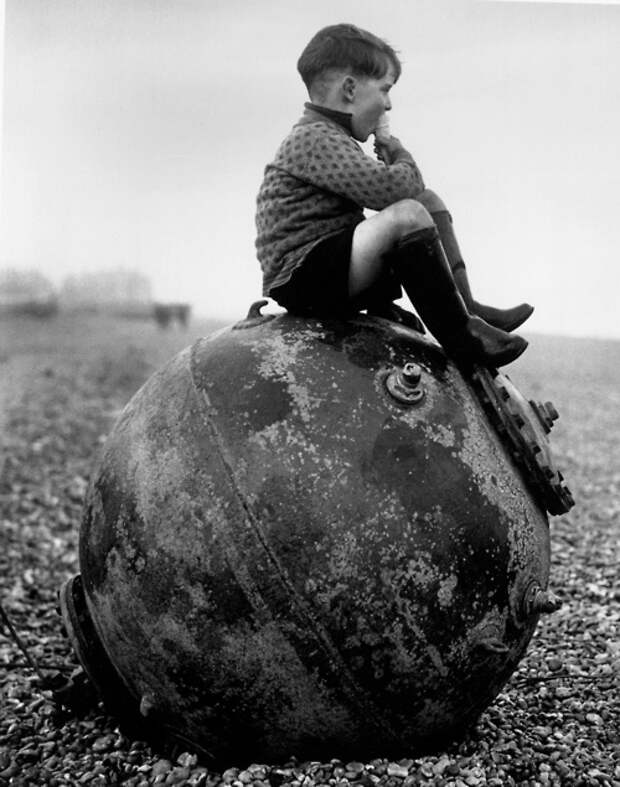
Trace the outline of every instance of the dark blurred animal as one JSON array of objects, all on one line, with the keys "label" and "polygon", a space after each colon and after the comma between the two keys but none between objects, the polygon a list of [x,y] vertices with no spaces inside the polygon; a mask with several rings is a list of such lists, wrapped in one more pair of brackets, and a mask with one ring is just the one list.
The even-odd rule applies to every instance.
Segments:
[{"label": "dark blurred animal", "polygon": [[191,308],[189,304],[185,303],[155,303],[153,307],[153,316],[160,328],[165,329],[169,327],[176,321],[180,327],[187,328],[191,312]]}]

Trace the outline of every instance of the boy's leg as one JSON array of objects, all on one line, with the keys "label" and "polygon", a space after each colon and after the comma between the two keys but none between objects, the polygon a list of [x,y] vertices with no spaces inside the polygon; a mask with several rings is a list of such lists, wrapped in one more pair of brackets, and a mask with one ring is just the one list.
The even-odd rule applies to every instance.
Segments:
[{"label": "boy's leg", "polygon": [[419,195],[418,199],[427,209],[431,215],[436,226],[457,286],[470,312],[479,316],[492,325],[507,331],[513,330],[524,322],[533,313],[533,307],[528,304],[524,303],[509,309],[500,309],[477,302],[473,297],[469,285],[466,268],[454,230],[451,215],[442,199],[433,190],[427,189]]},{"label": "boy's leg", "polygon": [[360,308],[366,308],[368,315],[381,317],[398,323],[424,334],[424,326],[415,314],[398,306],[393,302],[402,296],[401,286],[392,269],[388,256],[394,249],[399,238],[416,228],[432,226],[432,219],[423,206],[412,200],[403,200],[388,207],[372,217],[357,225],[353,235],[349,273],[349,295]]},{"label": "boy's leg", "polygon": [[448,352],[461,360],[499,366],[515,359],[528,346],[524,340],[492,327],[479,318],[470,315],[461,296],[457,290],[436,227],[428,210],[415,200],[402,200],[356,226],[353,237],[349,273],[349,297],[357,299],[378,280],[387,264],[385,256],[396,249],[394,256],[397,274],[409,297],[427,326]]},{"label": "boy's leg", "polygon": [[461,363],[475,363],[497,367],[515,360],[527,347],[527,342],[520,337],[492,326],[479,317],[469,313],[462,297],[458,291],[436,227],[433,223],[431,227],[415,230],[398,241],[393,263],[398,276],[416,309],[433,335],[442,345],[448,354]]},{"label": "boy's leg", "polygon": [[406,198],[388,207],[357,225],[353,235],[349,273],[349,297],[354,300],[370,289],[381,277],[388,265],[386,255],[393,250],[401,237],[415,230],[433,226],[433,221],[427,210],[420,203]]}]

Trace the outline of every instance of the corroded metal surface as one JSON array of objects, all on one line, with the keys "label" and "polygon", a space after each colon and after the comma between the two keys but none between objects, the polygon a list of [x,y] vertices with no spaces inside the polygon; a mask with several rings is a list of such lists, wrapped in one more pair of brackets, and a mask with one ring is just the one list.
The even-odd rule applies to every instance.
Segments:
[{"label": "corroded metal surface", "polygon": [[[362,756],[431,747],[467,728],[495,697],[525,651],[537,621],[536,606],[525,600],[547,585],[549,566],[548,520],[483,411],[471,387],[436,345],[410,330],[382,320],[362,317],[348,322],[301,320],[288,315],[268,318],[258,316],[199,341],[152,377],[128,405],[109,440],[90,489],[81,536],[81,568],[88,607],[104,648],[144,714],[172,725],[218,756],[233,750],[248,757],[312,756],[332,752]],[[408,396],[408,386],[422,393]]]}]

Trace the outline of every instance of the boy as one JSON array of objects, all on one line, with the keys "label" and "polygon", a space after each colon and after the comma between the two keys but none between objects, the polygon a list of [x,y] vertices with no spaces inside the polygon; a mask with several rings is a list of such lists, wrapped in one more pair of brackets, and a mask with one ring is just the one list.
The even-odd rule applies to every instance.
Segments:
[{"label": "boy", "polygon": [[[263,292],[293,313],[312,315],[347,315],[362,309],[412,325],[416,319],[391,302],[401,296],[401,284],[430,331],[455,360],[497,367],[515,360],[526,348],[527,341],[510,333],[534,311],[527,303],[504,311],[477,303],[470,293],[465,268],[446,207],[435,193],[427,189],[413,158],[396,137],[376,135],[375,148],[381,161],[370,159],[355,141],[364,142],[376,129],[384,113],[391,109],[390,91],[400,76],[401,66],[395,51],[383,40],[348,23],[322,28],[308,44],[296,65],[311,97],[303,115],[279,148],[274,161],[267,167],[257,200],[257,254],[263,270]],[[376,209],[378,213],[366,220],[362,208]]]}]

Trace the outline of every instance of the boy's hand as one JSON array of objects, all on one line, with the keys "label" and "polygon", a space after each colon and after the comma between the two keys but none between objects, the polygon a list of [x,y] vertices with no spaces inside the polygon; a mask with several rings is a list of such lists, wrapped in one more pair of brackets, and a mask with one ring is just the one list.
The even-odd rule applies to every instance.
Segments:
[{"label": "boy's hand", "polygon": [[390,164],[402,153],[409,155],[399,139],[393,136],[391,136],[383,141],[383,138],[380,142],[375,139],[374,148],[376,154],[379,160],[386,164]]}]

